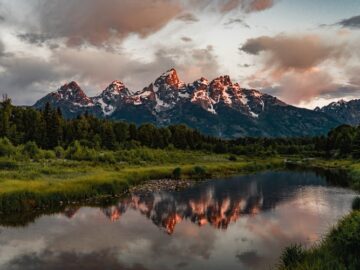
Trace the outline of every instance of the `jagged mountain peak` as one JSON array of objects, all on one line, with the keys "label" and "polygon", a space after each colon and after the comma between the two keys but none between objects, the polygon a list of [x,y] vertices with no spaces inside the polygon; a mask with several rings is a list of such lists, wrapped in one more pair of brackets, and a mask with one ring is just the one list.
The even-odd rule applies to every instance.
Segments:
[{"label": "jagged mountain peak", "polygon": [[103,91],[101,95],[108,95],[112,96],[121,95],[130,95],[130,94],[129,90],[128,90],[123,82],[119,80],[115,80]]},{"label": "jagged mountain peak", "polygon": [[83,91],[79,85],[76,81],[72,81],[68,83],[65,83],[65,84],[61,86],[59,90],[65,91],[69,91],[71,90],[75,92],[83,92]]},{"label": "jagged mountain peak", "polygon": [[346,101],[342,99],[335,102],[333,102],[321,108],[316,108],[315,111],[321,112],[333,117],[334,118],[342,123],[353,125],[359,125],[360,123],[360,100],[358,99],[347,101]]},{"label": "jagged mountain peak", "polygon": [[86,105],[92,104],[92,100],[87,96],[77,82],[73,81],[70,82],[63,85],[56,91],[51,94],[55,96],[59,99],[67,101],[72,102],[75,104]]},{"label": "jagged mountain peak", "polygon": [[219,77],[212,80],[212,83],[211,81],[210,86],[217,87],[224,87],[233,85],[232,81],[231,80],[229,75],[223,75]]},{"label": "jagged mountain peak", "polygon": [[[231,138],[243,136],[297,136],[322,134],[338,124],[337,120],[322,113],[294,107],[287,104],[270,95],[262,93],[256,90],[241,88],[239,84],[232,81],[229,75],[220,76],[210,81],[203,77],[189,84],[183,83],[179,78],[176,69],[171,69],[164,73],[151,84],[142,90],[135,93],[129,91],[122,81],[115,80],[99,95],[91,98],[87,97],[80,87],[76,82],[70,82],[62,86],[56,91],[49,94],[37,102],[34,107],[42,109],[48,101],[52,106],[61,108],[65,117],[71,118],[87,112],[98,117],[119,120],[126,120],[137,124],[146,123],[151,123],[159,125],[167,125],[183,123],[191,127],[198,129],[206,134]],[[355,112],[357,102],[351,105]]]},{"label": "jagged mountain peak", "polygon": [[207,88],[209,84],[209,80],[203,77],[201,77],[201,78],[195,81],[191,84],[188,86],[194,88],[198,90],[201,89],[203,90]]},{"label": "jagged mountain peak", "polygon": [[184,86],[184,84],[179,78],[177,72],[174,68],[172,68],[164,73],[158,78],[155,81],[154,85],[155,87],[159,87],[162,85],[167,85],[171,87],[180,88]]}]

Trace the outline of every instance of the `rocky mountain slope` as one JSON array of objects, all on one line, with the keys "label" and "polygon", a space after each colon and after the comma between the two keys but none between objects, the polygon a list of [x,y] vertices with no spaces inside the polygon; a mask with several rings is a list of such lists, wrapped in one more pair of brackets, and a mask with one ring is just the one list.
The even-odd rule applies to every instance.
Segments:
[{"label": "rocky mountain slope", "polygon": [[333,102],[328,105],[321,108],[316,108],[315,111],[320,112],[322,112],[334,118],[339,122],[351,125],[360,125],[360,100],[358,99],[356,100],[352,100],[347,102],[343,100],[341,100],[337,102]]},{"label": "rocky mountain slope", "polygon": [[291,106],[272,96],[253,89],[244,89],[237,83],[233,83],[229,76],[221,76],[210,81],[203,77],[188,85],[179,79],[176,70],[172,69],[163,74],[147,87],[133,94],[121,81],[114,81],[99,95],[95,97],[87,97],[83,91],[76,82],[66,84],[56,91],[49,94],[38,101],[33,107],[40,109],[48,102],[53,106],[61,109],[65,117],[71,118],[87,112],[101,118],[106,118],[116,120],[123,120],[140,124],[145,122],[163,126],[182,123],[197,129],[206,134],[228,138],[233,138],[243,136],[307,136],[323,134],[341,123],[332,117],[320,111],[314,111]]}]

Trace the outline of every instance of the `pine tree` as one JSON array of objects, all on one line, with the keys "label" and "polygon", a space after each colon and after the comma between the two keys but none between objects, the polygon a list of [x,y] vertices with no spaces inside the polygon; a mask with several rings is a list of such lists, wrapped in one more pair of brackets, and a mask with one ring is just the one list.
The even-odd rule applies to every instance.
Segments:
[{"label": "pine tree", "polygon": [[0,137],[9,137],[10,129],[10,120],[12,112],[11,98],[10,100],[6,95],[3,96],[3,100],[0,104],[0,121],[1,119],[0,126]]}]

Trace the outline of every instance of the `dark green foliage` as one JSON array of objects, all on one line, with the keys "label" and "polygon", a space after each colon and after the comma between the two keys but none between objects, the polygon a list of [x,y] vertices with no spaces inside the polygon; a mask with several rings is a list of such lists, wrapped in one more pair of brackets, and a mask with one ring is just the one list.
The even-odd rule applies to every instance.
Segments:
[{"label": "dark green foliage", "polygon": [[5,156],[9,157],[14,154],[16,150],[14,146],[12,144],[9,139],[5,138],[0,138],[0,157],[5,157]]},{"label": "dark green foliage", "polygon": [[205,168],[204,167],[196,166],[193,169],[193,170],[192,174],[194,178],[198,178],[203,179],[207,177],[208,176]]},{"label": "dark green foliage", "polygon": [[294,268],[297,264],[301,263],[304,258],[304,250],[301,245],[296,244],[286,248],[283,252],[281,257],[281,261],[283,265],[286,269],[290,269]]},{"label": "dark green foliage", "polygon": [[333,252],[333,254],[341,258],[344,264],[350,269],[360,269],[360,212],[355,210],[349,217],[342,220],[336,228],[334,228],[328,237],[327,241],[330,248]]},{"label": "dark green foliage", "polygon": [[352,213],[340,221],[336,227],[325,237],[323,241],[316,246],[308,250],[305,250],[298,245],[286,248],[281,258],[281,263],[278,269],[289,270],[318,269],[321,270],[341,270],[345,269],[354,270],[360,269],[360,211],[353,211]]},{"label": "dark green foliage", "polygon": [[230,161],[237,161],[237,157],[233,155],[230,155],[228,159]]},{"label": "dark green foliage", "polygon": [[0,170],[14,170],[18,168],[18,163],[16,161],[6,160],[0,160]]},{"label": "dark green foliage", "polygon": [[357,197],[353,200],[352,205],[352,209],[355,210],[360,210],[360,197]]},{"label": "dark green foliage", "polygon": [[102,149],[114,150],[135,148],[143,146],[162,149],[173,147],[184,150],[198,150],[217,153],[227,153],[235,155],[259,156],[266,157],[279,155],[295,155],[331,157],[339,156],[343,157],[352,156],[360,159],[360,128],[343,125],[332,130],[327,137],[323,136],[311,138],[286,138],[246,137],[233,140],[226,140],[202,135],[197,131],[189,128],[185,125],[175,125],[167,127],[157,127],[152,124],[144,124],[137,127],[135,124],[99,119],[89,114],[81,115],[75,119],[64,119],[60,110],[47,104],[42,112],[31,108],[14,107],[6,96],[0,104],[0,138],[9,138],[8,142],[0,141],[0,156],[12,155],[12,145],[18,145],[25,144],[30,141],[35,143],[42,149],[56,149],[55,153],[58,158],[66,157],[58,146],[66,149],[77,141],[83,147],[81,155],[92,156],[90,149],[98,151]]},{"label": "dark green foliage", "polygon": [[182,171],[180,167],[178,167],[174,169],[172,173],[172,177],[175,179],[180,179],[181,177]]},{"label": "dark green foliage", "polygon": [[36,158],[40,153],[40,150],[35,142],[29,141],[24,146],[23,150],[23,154],[27,156],[32,159]]}]

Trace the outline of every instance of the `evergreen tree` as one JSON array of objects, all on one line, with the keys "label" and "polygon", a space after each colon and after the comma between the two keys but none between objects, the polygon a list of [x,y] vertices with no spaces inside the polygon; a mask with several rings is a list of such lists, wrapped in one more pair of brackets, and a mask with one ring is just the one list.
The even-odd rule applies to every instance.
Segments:
[{"label": "evergreen tree", "polygon": [[0,126],[0,137],[8,137],[10,132],[10,120],[12,112],[11,98],[10,100],[6,95],[3,96],[3,100],[0,104],[0,109],[1,107],[0,114],[0,121],[1,119]]}]

